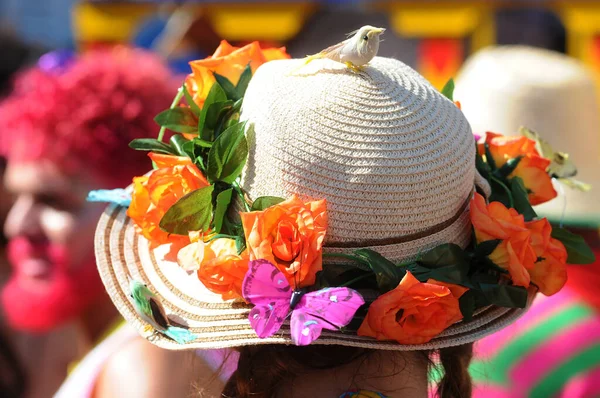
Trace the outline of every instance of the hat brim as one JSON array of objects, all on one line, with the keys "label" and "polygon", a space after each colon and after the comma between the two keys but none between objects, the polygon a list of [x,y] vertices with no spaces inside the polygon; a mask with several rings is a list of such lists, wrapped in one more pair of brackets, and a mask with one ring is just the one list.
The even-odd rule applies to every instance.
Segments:
[{"label": "hat brim", "polygon": [[[148,242],[142,235],[137,234],[132,221],[126,214],[126,208],[110,205],[102,215],[96,231],[95,248],[98,269],[107,291],[122,316],[139,331],[141,335],[157,346],[173,350],[196,349],[214,349],[263,344],[292,344],[288,322],[274,337],[260,339],[251,327],[247,317],[252,306],[240,301],[223,301],[220,296],[208,291],[194,273],[189,274],[174,262],[162,260],[166,250],[165,245],[151,250]],[[385,350],[411,351],[436,349],[470,343],[501,329],[513,322],[527,310],[490,306],[478,311],[469,322],[458,322],[427,343],[416,345],[403,345],[389,341],[381,341],[340,332],[323,331],[321,337],[312,344],[349,346]],[[162,303],[171,323],[187,328],[196,335],[198,339],[181,345],[160,333],[149,330],[148,325],[136,312],[130,298],[129,282],[132,277],[146,284]],[[535,290],[529,289],[528,308],[535,295]]]}]

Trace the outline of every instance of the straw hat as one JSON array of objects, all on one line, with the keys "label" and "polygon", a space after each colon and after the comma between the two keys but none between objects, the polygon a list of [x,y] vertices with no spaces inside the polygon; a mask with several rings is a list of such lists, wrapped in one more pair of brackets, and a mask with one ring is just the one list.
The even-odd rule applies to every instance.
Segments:
[{"label": "straw hat", "polygon": [[578,169],[577,179],[592,184],[592,191],[587,193],[574,190],[565,186],[563,195],[558,187],[559,198],[535,208],[537,213],[554,221],[561,220],[566,198],[566,210],[565,225],[600,227],[600,204],[596,191],[600,186],[600,121],[598,113],[600,109],[592,76],[580,62],[562,54],[542,49],[523,46],[500,46],[484,49],[470,57],[466,62],[456,80],[455,98],[461,102],[462,109],[474,132],[479,134],[489,131],[516,136],[519,126],[525,126],[535,131],[556,150],[568,153]]},{"label": "straw hat", "polygon": [[[439,244],[451,242],[463,247],[468,245],[472,233],[468,205],[477,181],[484,193],[490,188],[476,173],[474,164],[475,148],[470,127],[460,110],[413,70],[397,60],[376,57],[361,74],[349,72],[343,65],[327,60],[317,60],[299,70],[301,60],[270,61],[257,70],[246,92],[241,118],[248,122],[249,161],[242,175],[243,188],[251,199],[266,195],[286,197],[296,194],[305,199],[326,199],[329,222],[324,252],[348,252],[368,246],[394,262],[411,260],[418,254]],[[148,241],[136,231],[124,208],[110,206],[99,221],[96,237],[96,253],[99,270],[110,295],[124,317],[142,331],[146,324],[136,313],[128,297],[130,277],[141,280],[153,289],[172,321],[189,327],[199,338],[182,346],[158,333],[149,338],[156,344],[169,349],[217,348],[270,343],[291,344],[288,322],[274,337],[259,340],[248,321],[250,306],[240,301],[223,301],[220,296],[208,291],[194,274],[190,275],[176,264],[163,259],[165,247],[150,250]],[[522,313],[523,309],[487,307],[477,312],[471,321],[456,323],[425,345],[401,345],[395,342],[380,342],[367,337],[324,331],[315,344],[333,344],[393,350],[417,350],[446,347],[472,342],[510,323]]]},{"label": "straw hat", "polygon": [[403,261],[423,250],[445,242],[456,243],[464,247],[470,240],[471,229],[466,205],[474,187],[475,171],[473,164],[475,149],[468,123],[460,111],[417,73],[399,61],[380,57],[371,62],[367,78],[343,72],[344,66],[332,61],[315,63],[290,76],[298,61],[279,61],[268,63],[257,72],[246,95],[242,117],[250,123],[251,162],[246,169],[243,180],[245,189],[253,199],[265,195],[288,197],[294,193],[306,198],[327,198],[329,223],[326,240],[327,252],[349,251],[361,247],[370,247],[393,261]]}]

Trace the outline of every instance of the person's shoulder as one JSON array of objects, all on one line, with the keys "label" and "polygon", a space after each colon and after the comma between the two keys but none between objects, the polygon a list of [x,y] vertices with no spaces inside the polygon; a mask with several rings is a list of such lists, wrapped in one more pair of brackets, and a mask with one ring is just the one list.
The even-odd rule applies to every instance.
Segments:
[{"label": "person's shoulder", "polygon": [[186,396],[194,380],[194,376],[191,370],[192,357],[188,353],[169,351],[157,347],[140,337],[133,339],[112,355],[105,364],[96,383],[95,392],[95,398],[122,396],[132,396],[144,398],[171,396],[172,397]]}]

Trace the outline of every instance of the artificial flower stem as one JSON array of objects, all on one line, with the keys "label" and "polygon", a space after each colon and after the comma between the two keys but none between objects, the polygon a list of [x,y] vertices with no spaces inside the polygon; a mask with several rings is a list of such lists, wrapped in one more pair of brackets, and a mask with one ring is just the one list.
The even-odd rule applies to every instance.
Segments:
[{"label": "artificial flower stem", "polygon": [[[182,99],[184,94],[184,91],[181,86],[178,91],[178,93],[174,99],[169,109],[173,109],[177,106],[178,106]],[[157,140],[162,142],[166,128],[165,126],[161,126],[160,130],[159,131]]]},{"label": "artificial flower stem", "polygon": [[[182,98],[184,94],[183,86],[179,88],[178,93],[175,97],[169,109],[173,109],[180,103]],[[161,142],[163,141],[165,130],[166,132],[166,128],[165,126],[161,126],[161,127],[158,134],[157,140]],[[157,169],[157,164],[153,161],[152,160],[153,169]]]}]

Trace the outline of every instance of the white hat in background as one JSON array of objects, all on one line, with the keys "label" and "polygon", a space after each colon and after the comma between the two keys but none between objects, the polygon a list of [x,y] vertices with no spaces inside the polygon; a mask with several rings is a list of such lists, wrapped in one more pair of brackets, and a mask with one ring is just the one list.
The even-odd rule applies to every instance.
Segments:
[{"label": "white hat in background", "polygon": [[487,48],[471,56],[466,62],[456,80],[455,99],[459,101],[474,133],[481,134],[490,131],[507,135],[517,135],[520,126],[525,126],[535,131],[557,151],[567,152],[578,170],[577,179],[592,184],[591,192],[581,192],[565,186],[557,188],[560,198],[536,207],[537,213],[554,221],[560,221],[566,204],[564,223],[573,226],[600,227],[600,200],[597,193],[600,189],[600,119],[598,115],[600,108],[596,95],[596,88],[591,74],[579,61],[562,54],[542,49],[524,46],[499,46]]}]

